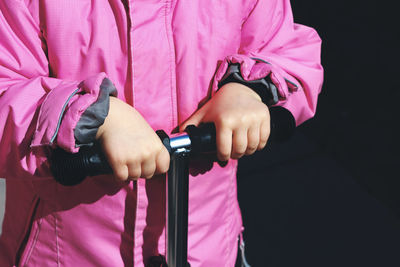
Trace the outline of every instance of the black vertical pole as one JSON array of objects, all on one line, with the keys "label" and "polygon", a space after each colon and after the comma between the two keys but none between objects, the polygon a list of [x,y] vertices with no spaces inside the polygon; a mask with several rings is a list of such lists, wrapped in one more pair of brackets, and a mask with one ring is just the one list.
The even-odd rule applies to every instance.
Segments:
[{"label": "black vertical pole", "polygon": [[188,157],[189,153],[185,151],[182,151],[178,150],[173,152],[171,156],[170,168],[168,172],[168,193],[167,236],[168,244],[167,257],[168,267],[188,267],[190,266],[187,260],[187,243],[188,221],[188,196],[189,174],[189,161]]}]

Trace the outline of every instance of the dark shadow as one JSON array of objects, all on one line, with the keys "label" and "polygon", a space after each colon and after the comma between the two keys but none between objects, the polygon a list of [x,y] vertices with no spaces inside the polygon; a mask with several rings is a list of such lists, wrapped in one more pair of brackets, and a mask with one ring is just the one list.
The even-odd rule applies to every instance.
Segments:
[{"label": "dark shadow", "polygon": [[400,222],[394,213],[360,187],[343,167],[327,155],[317,150],[314,143],[298,132],[289,143],[271,148],[239,162],[238,179],[238,194],[244,221],[247,259],[252,266],[274,266],[287,267],[291,266],[328,267],[340,266],[345,267],[363,266],[370,267],[381,266],[390,267],[400,266],[400,258],[398,254],[400,247]]},{"label": "dark shadow", "polygon": [[7,262],[0,262],[0,266],[8,266],[8,264],[12,263],[16,265],[18,262],[18,255],[24,247],[24,242],[29,234],[30,225],[32,224],[32,219],[36,210],[38,199],[33,192],[31,183],[22,180],[10,182],[9,180],[6,180],[6,191],[7,189],[5,204],[5,210],[3,222],[2,233],[0,237],[0,260],[4,260]]},{"label": "dark shadow", "polygon": [[[135,193],[136,191],[134,187],[133,193],[131,190],[128,190],[127,195],[125,201],[124,226],[124,230],[121,234],[120,254],[125,266],[132,266],[134,258],[133,249],[134,251],[134,238],[133,240],[134,234],[134,224],[136,216],[135,212],[136,210],[136,195]],[[135,188],[137,183],[134,183]]]},{"label": "dark shadow", "polygon": [[146,225],[143,231],[143,243],[142,247],[143,259],[145,264],[147,266],[149,258],[153,256],[157,256],[162,253],[158,249],[158,245],[160,238],[164,238],[166,236],[162,235],[166,225],[166,181],[165,176],[158,176],[153,178],[146,181],[145,188],[148,200],[148,204],[146,212],[147,213],[146,220]]}]

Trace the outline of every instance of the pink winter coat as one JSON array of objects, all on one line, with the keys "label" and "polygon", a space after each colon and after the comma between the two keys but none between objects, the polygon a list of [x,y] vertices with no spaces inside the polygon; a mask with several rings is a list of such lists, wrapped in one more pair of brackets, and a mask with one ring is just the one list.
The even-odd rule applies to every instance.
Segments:
[{"label": "pink winter coat", "polygon": [[[290,110],[299,124],[313,116],[322,82],[322,68],[320,64],[320,39],[313,29],[293,23],[289,0],[60,0],[0,0],[0,177],[6,177],[7,189],[6,212],[0,244],[0,266],[143,266],[151,255],[165,254],[165,177],[161,176],[121,185],[108,175],[91,178],[74,187],[64,187],[54,181],[49,171],[47,158],[49,147],[59,146],[72,152],[77,152],[73,131],[83,112],[97,99],[101,82],[107,76],[118,90],[118,97],[135,107],[154,129],[164,129],[168,134],[193,113],[201,101],[212,96],[230,63],[240,63],[242,77],[247,80],[261,79],[269,74],[279,91],[280,100],[278,104]],[[192,267],[205,266],[212,267],[233,266],[236,257],[238,235],[243,230],[236,192],[236,161],[232,159],[225,168],[215,164],[211,170],[202,174],[193,170],[190,178],[188,259]]]}]

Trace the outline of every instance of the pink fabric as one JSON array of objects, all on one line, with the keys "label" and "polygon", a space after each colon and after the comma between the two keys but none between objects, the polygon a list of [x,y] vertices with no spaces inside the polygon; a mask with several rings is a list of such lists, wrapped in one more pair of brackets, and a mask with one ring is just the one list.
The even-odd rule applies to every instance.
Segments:
[{"label": "pink fabric", "polygon": [[100,85],[105,77],[105,73],[101,73],[87,79],[83,82],[79,84],[75,82],[71,82],[54,87],[47,95],[40,107],[35,131],[31,145],[33,147],[48,145],[53,145],[55,138],[57,138],[57,145],[70,152],[78,152],[78,148],[75,146],[74,129],[81,115],[90,105],[96,101],[100,90]]},{"label": "pink fabric", "polygon": [[[76,153],[73,130],[83,111],[97,99],[101,80],[107,76],[118,88],[118,97],[135,107],[154,129],[163,129],[169,133],[194,112],[200,102],[209,98],[215,91],[230,62],[240,63],[244,79],[257,79],[270,73],[280,92],[281,100],[278,104],[286,107],[293,113],[298,125],[313,116],[322,83],[322,68],[320,64],[320,39],[313,29],[293,23],[289,0],[214,1],[150,0],[68,0],[48,1],[26,0],[2,0],[0,6],[0,176],[7,178],[7,206],[0,244],[0,266],[143,266],[150,256],[165,253],[165,177],[161,176],[128,184],[119,184],[107,175],[91,178],[74,187],[64,187],[55,183],[50,174],[46,157],[49,147],[57,145]],[[242,228],[240,213],[236,195],[236,161],[232,160],[224,169],[215,163],[212,169],[203,168],[208,162],[194,164],[191,168],[189,202],[189,260],[192,266],[233,266],[237,251],[237,238]],[[20,213],[12,212],[20,208]]]}]

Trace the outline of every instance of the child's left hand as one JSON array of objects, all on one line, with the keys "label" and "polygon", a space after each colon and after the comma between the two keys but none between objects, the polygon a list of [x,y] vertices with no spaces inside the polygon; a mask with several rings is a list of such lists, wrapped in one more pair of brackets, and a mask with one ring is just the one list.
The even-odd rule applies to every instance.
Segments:
[{"label": "child's left hand", "polygon": [[237,159],[245,155],[253,154],[256,150],[260,150],[265,147],[270,134],[270,116],[268,107],[262,102],[260,96],[251,89],[244,85],[237,83],[228,83],[220,88],[212,98],[189,118],[179,127],[182,132],[187,126],[192,124],[197,126],[201,123],[209,122],[213,122],[216,127],[217,156],[220,161],[228,161],[230,158]]}]

